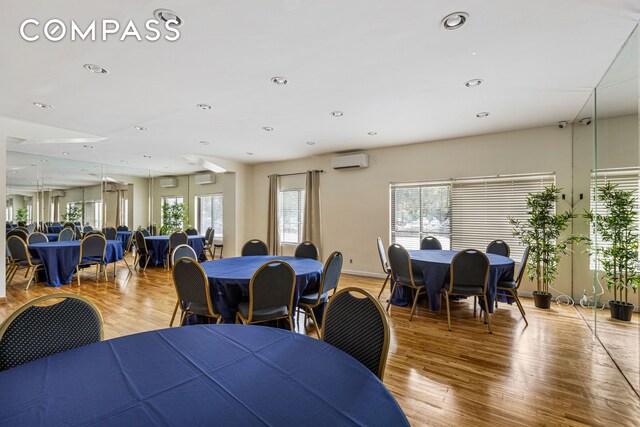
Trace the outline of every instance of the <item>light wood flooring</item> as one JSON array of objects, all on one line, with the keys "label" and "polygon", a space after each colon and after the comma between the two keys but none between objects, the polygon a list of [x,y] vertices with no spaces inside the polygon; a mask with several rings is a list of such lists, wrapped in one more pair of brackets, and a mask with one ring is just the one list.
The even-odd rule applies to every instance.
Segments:
[{"label": "light wood flooring", "polygon": [[[640,398],[627,383],[576,308],[552,306],[550,310],[537,310],[530,299],[522,299],[530,323],[527,328],[516,307],[502,304],[492,316],[493,334],[489,334],[481,318],[474,318],[470,301],[452,302],[452,332],[447,330],[446,312],[432,313],[421,303],[412,322],[408,321],[409,309],[392,306],[390,316],[392,339],[384,382],[394,395],[413,425],[453,426],[588,425],[640,425]],[[25,291],[26,280],[20,275],[7,290],[8,304],[0,304],[0,322],[24,302],[39,296],[56,292],[70,292],[82,294],[94,300],[102,312],[105,322],[105,339],[167,327],[175,304],[175,292],[168,272],[160,268],[148,268],[146,273],[135,273],[129,277],[125,264],[119,263],[117,279],[113,281],[113,268],[109,268],[109,281],[95,282],[95,275],[88,271],[82,274],[82,285],[73,284],[54,289],[38,284]],[[356,286],[378,293],[383,280],[343,275],[339,287]],[[315,337],[313,327],[302,325],[302,316],[297,329]],[[388,299],[388,289],[380,300]]]}]

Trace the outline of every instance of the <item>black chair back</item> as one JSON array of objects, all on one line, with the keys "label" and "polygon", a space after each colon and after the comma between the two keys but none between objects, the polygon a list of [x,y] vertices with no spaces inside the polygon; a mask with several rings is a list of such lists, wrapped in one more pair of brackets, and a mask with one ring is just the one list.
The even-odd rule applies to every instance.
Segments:
[{"label": "black chair back", "polygon": [[382,380],[384,373],[389,346],[390,334],[388,323],[383,308],[374,296],[365,290],[354,288],[345,288],[335,293],[329,301],[325,309],[322,330],[322,340],[352,356]]},{"label": "black chair back", "polygon": [[205,232],[205,240],[208,244],[210,236],[210,235],[213,229],[211,228],[213,227],[208,227]]},{"label": "black chair back", "polygon": [[309,241],[304,241],[297,246],[294,256],[296,257],[317,260],[319,255],[318,250],[315,244]]},{"label": "black chair back", "polygon": [[27,227],[25,226],[19,226],[14,229],[15,230],[19,230],[24,232],[28,234],[30,233]]},{"label": "black chair back", "polygon": [[157,227],[155,225],[151,225],[148,232],[153,236],[157,235]]},{"label": "black chair back", "polygon": [[184,232],[173,232],[169,237],[169,250],[171,251],[176,247],[183,244],[188,244],[188,235]]},{"label": "black chair back", "polygon": [[274,261],[263,264],[254,274],[250,282],[249,289],[249,321],[251,321],[253,312],[259,310],[287,306],[290,314],[292,308],[294,292],[296,281],[295,273],[288,263],[281,261]]},{"label": "black chair back", "polygon": [[38,232],[34,233],[33,233],[28,236],[28,243],[29,245],[37,243],[44,243],[48,242],[48,238],[45,234]]},{"label": "black chair back", "polygon": [[192,227],[190,227],[186,229],[185,232],[188,236],[197,235],[198,235],[198,230]]},{"label": "black chair back", "polygon": [[490,242],[486,250],[487,253],[499,255],[509,257],[510,253],[510,249],[507,243],[502,240],[495,240]]},{"label": "black chair back", "polygon": [[60,231],[58,238],[58,241],[73,241],[75,236],[74,229],[66,227]]},{"label": "black chair back", "polygon": [[241,250],[241,256],[265,256],[269,255],[269,251],[267,245],[262,241],[257,239],[253,239],[246,242],[243,246]]},{"label": "black chair back", "polygon": [[32,223],[28,225],[27,228],[28,233],[32,233],[34,232],[36,228],[36,224],[34,223]]},{"label": "black chair back", "polygon": [[146,244],[145,235],[143,231],[137,231],[135,234],[136,247],[137,253],[147,255],[148,253],[147,245]]},{"label": "black chair back", "polygon": [[149,231],[146,229],[141,229],[139,230],[143,235],[143,236],[147,237],[151,235]]},{"label": "black chair back", "polygon": [[188,311],[189,305],[193,304],[201,307],[208,307],[209,313],[214,314],[210,296],[208,280],[206,274],[198,262],[190,258],[180,258],[175,261],[172,271],[172,275],[178,298],[179,301],[184,301]]},{"label": "black chair back", "polygon": [[89,260],[93,261],[104,260],[106,249],[107,243],[105,237],[95,234],[87,236],[81,241],[80,248],[79,263]]},{"label": "black chair back", "polygon": [[95,235],[99,235],[104,237],[104,233],[102,231],[98,230],[92,230],[85,233],[85,238],[86,236]]},{"label": "black chair back", "polygon": [[29,254],[28,250],[27,245],[23,239],[16,235],[12,235],[7,240],[7,247],[13,261],[18,262],[23,261],[29,259]]},{"label": "black chair back", "polygon": [[215,229],[210,229],[208,234],[206,238],[206,243],[209,248],[213,248],[214,246]]},{"label": "black chair back", "polygon": [[117,227],[117,231],[129,231],[128,227],[125,225],[121,225]]},{"label": "black chair back", "polygon": [[112,227],[106,227],[104,230],[104,235],[107,241],[108,240],[117,240],[117,232],[116,228]]},{"label": "black chair back", "polygon": [[71,222],[65,222],[63,227],[66,228],[72,228],[70,229],[75,230],[75,224]]},{"label": "black chair back", "polygon": [[381,238],[377,237],[377,247],[382,267],[384,272],[387,273],[390,271],[390,268],[385,249],[384,248]]},{"label": "black chair back", "polygon": [[411,261],[410,257],[406,249],[402,246],[398,244],[394,244],[389,247],[388,252],[390,266],[392,273],[392,278],[397,282],[408,284],[413,284],[413,275]]},{"label": "black chair back", "polygon": [[197,261],[197,256],[193,248],[187,244],[183,244],[176,246],[172,253],[171,258],[172,266],[179,258],[188,258],[194,260],[192,261]]},{"label": "black chair back", "polygon": [[530,249],[530,247],[526,246],[524,251],[522,257],[517,274],[516,279],[517,286],[518,288],[522,280],[524,273],[526,270]]},{"label": "black chair back", "polygon": [[490,266],[490,263],[486,255],[479,251],[472,249],[468,249],[459,252],[453,258],[450,267],[450,292],[454,286],[459,287],[479,287],[483,288],[483,294],[486,290]]},{"label": "black chair back", "polygon": [[15,228],[6,233],[7,238],[12,236],[16,236],[20,238],[25,242],[27,242],[28,238],[28,233],[22,229],[20,228]]},{"label": "black chair back", "polygon": [[343,264],[343,257],[341,253],[335,250],[327,259],[324,266],[322,276],[320,290],[319,294],[321,295],[331,291],[332,290],[337,289]]},{"label": "black chair back", "polygon": [[[101,315],[98,309],[92,302],[85,298],[74,294],[50,294],[35,299],[27,303],[14,312],[0,327],[0,371],[12,368],[16,366],[57,353],[100,341],[103,337],[103,324]],[[37,304],[53,299],[63,299],[54,305],[37,306]]]},{"label": "black chair back", "polygon": [[84,226],[82,231],[84,232],[82,233],[86,235],[89,232],[94,230],[92,226],[86,225],[88,226]]},{"label": "black chair back", "polygon": [[442,246],[439,240],[436,238],[432,236],[428,236],[424,238],[423,238],[420,245],[420,249],[423,250],[442,250]]}]

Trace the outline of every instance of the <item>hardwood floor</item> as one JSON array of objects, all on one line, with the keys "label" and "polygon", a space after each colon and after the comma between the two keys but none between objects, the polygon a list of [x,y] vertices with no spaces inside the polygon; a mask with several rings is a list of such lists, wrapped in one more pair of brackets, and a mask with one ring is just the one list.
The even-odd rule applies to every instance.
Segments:
[{"label": "hardwood floor", "polygon": [[[535,310],[531,301],[522,299],[529,323],[527,328],[516,307],[502,304],[492,316],[493,334],[489,334],[481,318],[474,318],[471,302],[452,302],[452,332],[448,331],[445,311],[439,315],[428,310],[424,303],[420,304],[412,322],[408,321],[410,309],[392,306],[389,321],[393,334],[384,382],[394,395],[413,425],[453,426],[586,425],[640,425],[640,398],[626,382],[575,307],[553,307],[549,310]],[[105,322],[105,339],[167,327],[175,304],[175,292],[168,272],[160,268],[148,268],[146,273],[135,273],[127,278],[127,268],[121,262],[115,282],[109,267],[109,281],[95,282],[95,276],[89,272],[82,273],[82,286],[75,283],[55,289],[38,284],[25,291],[26,280],[19,276],[7,290],[8,304],[0,304],[0,322],[24,302],[44,294],[62,292],[80,293],[94,300],[102,312]],[[356,286],[378,293],[383,280],[343,275],[339,287]],[[300,324],[298,328],[315,338],[314,329]],[[383,294],[382,301],[388,299],[388,291]]]}]

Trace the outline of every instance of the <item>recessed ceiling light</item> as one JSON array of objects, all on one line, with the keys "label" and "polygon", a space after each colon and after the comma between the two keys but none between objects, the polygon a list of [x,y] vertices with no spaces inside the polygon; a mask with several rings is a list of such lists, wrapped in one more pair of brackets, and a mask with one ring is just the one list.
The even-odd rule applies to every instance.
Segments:
[{"label": "recessed ceiling light", "polygon": [[377,132],[373,131],[369,132],[368,131],[368,135],[373,136],[377,135]]},{"label": "recessed ceiling light", "polygon": [[309,141],[305,143],[308,145],[315,145],[316,143],[312,141]]},{"label": "recessed ceiling light", "polygon": [[164,169],[170,169],[170,167],[168,166],[164,166]]},{"label": "recessed ceiling light", "polygon": [[66,156],[70,155],[70,153],[68,152],[62,152],[62,154]]},{"label": "recessed ceiling light", "polygon": [[53,109],[54,107],[48,104],[37,102],[35,102],[32,104],[40,108],[47,109]]},{"label": "recessed ceiling light", "polygon": [[210,110],[212,109],[211,105],[206,104],[202,103],[198,103],[200,104],[197,104],[197,107],[203,110]]},{"label": "recessed ceiling light", "polygon": [[475,117],[479,118],[483,118],[489,116],[490,113],[488,112],[481,112],[475,115],[477,116]]},{"label": "recessed ceiling light", "polygon": [[135,126],[135,129],[139,131],[146,131],[149,129],[143,126]]},{"label": "recessed ceiling light", "polygon": [[167,9],[156,9],[153,14],[160,21],[165,22],[169,22],[173,21],[175,27],[180,27],[184,24],[182,18],[172,11]]},{"label": "recessed ceiling light", "polygon": [[341,117],[345,114],[341,111],[335,111],[331,112],[331,114],[333,117]]},{"label": "recessed ceiling light", "polygon": [[199,143],[202,145],[209,145],[209,142],[207,141],[200,141]]},{"label": "recessed ceiling light", "polygon": [[264,129],[262,130],[269,132],[273,131],[275,129],[272,127],[266,126],[261,128]]},{"label": "recessed ceiling light", "polygon": [[88,170],[86,169],[81,169],[82,172],[88,172]]},{"label": "recessed ceiling light", "polygon": [[90,145],[85,144],[84,143],[83,148],[93,149],[94,147]]},{"label": "recessed ceiling light", "polygon": [[36,164],[30,164],[30,166],[34,167],[38,165]]},{"label": "recessed ceiling light", "polygon": [[467,81],[465,84],[466,87],[471,88],[476,87],[482,84],[484,80],[480,79],[474,79]]},{"label": "recessed ceiling light", "polygon": [[149,155],[143,155],[144,159],[145,158],[151,159],[151,156]]},{"label": "recessed ceiling light", "polygon": [[247,155],[253,155],[256,153],[252,152],[246,152]]},{"label": "recessed ceiling light", "polygon": [[469,15],[464,12],[455,12],[448,15],[443,18],[442,23],[444,29],[449,30],[455,30],[461,28],[465,24],[467,20]]},{"label": "recessed ceiling light", "polygon": [[196,165],[196,163],[194,162],[190,162],[187,164],[192,165]]},{"label": "recessed ceiling light", "polygon": [[107,74],[108,70],[105,69],[98,65],[94,64],[84,64],[84,69],[93,73],[100,74]]},{"label": "recessed ceiling light", "polygon": [[47,163],[49,161],[45,159],[41,159],[40,162],[45,163]]},{"label": "recessed ceiling light", "polygon": [[16,174],[19,172],[16,170],[12,170],[11,172],[12,174]]},{"label": "recessed ceiling light", "polygon": [[120,163],[129,163],[125,160],[120,160]]},{"label": "recessed ceiling light", "polygon": [[288,81],[285,77],[273,77],[271,80],[274,84],[279,85],[285,85],[289,82]]}]

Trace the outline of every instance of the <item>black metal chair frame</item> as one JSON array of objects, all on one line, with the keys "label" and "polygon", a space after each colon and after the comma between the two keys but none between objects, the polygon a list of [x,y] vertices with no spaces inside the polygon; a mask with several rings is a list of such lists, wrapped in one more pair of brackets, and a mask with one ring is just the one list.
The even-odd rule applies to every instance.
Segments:
[{"label": "black metal chair frame", "polygon": [[[133,238],[137,239],[136,240],[136,251],[134,259],[134,270],[136,266],[141,267],[141,262],[142,256],[140,255],[145,255],[145,263],[142,269],[144,273],[150,261],[149,251],[146,244],[146,240],[143,232],[140,230],[135,233]],[[138,238],[139,234],[141,236],[139,241]]]},{"label": "black metal chair frame", "polygon": [[[80,267],[85,267],[93,265],[97,266],[96,267],[96,282],[100,281],[99,280],[100,272],[104,273],[105,281],[107,280],[106,268],[104,268],[104,264],[107,244],[105,237],[100,235],[95,234],[86,237],[81,241],[80,245],[80,249],[79,260],[76,266],[76,273],[77,281],[79,286],[81,285],[80,272]],[[92,240],[101,240],[104,246],[102,255],[100,260],[89,260],[83,261],[84,256],[84,245]],[[114,280],[115,278],[115,262],[114,264]]]},{"label": "black metal chair frame", "polygon": [[172,326],[178,308],[181,308],[181,314],[180,325],[182,326],[186,320],[187,316],[193,313],[189,311],[188,305],[185,309],[181,303],[181,299],[177,281],[176,280],[175,266],[182,262],[188,262],[197,267],[202,275],[204,284],[208,310],[209,314],[207,317],[215,319],[217,324],[222,323],[223,319],[221,315],[214,310],[210,295],[209,284],[205,271],[197,261],[186,257],[178,259],[172,268],[172,277],[176,292],[177,298],[176,308],[174,310],[174,314],[169,325]]},{"label": "black metal chair frame", "polygon": [[[7,287],[11,284],[19,268],[26,267],[25,278],[28,276],[31,270],[31,274],[25,290],[27,290],[34,279],[37,281],[36,271],[44,268],[43,264],[33,264],[31,255],[30,254],[27,243],[20,237],[16,235],[11,235],[7,240],[7,247],[11,246],[10,245],[9,241],[13,242],[13,239],[23,245],[25,257],[24,259],[16,259],[15,254],[10,254],[10,262],[8,266],[6,279]],[[27,261],[26,265],[21,264],[22,261]]]},{"label": "black metal chair frame", "polygon": [[[410,314],[409,321],[411,321],[415,311],[418,299],[420,295],[426,293],[426,287],[424,283],[420,284],[415,283],[411,261],[409,254],[404,247],[398,244],[394,244],[389,247],[388,252],[389,252],[388,259],[390,260],[391,276],[394,282],[386,309],[388,313],[395,290],[398,285],[410,288],[414,293],[412,308]],[[409,277],[409,282],[399,280],[399,274],[394,271],[392,259],[391,255],[390,255],[392,248],[401,249],[408,265]]]}]

